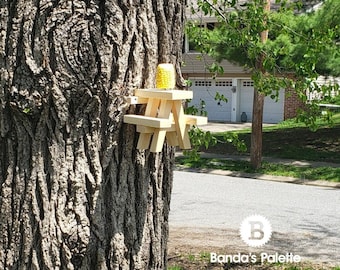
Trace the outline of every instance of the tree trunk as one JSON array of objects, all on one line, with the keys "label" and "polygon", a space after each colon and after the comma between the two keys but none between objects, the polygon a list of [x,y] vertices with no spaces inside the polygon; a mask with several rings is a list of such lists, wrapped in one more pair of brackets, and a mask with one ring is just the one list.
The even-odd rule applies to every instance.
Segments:
[{"label": "tree trunk", "polygon": [[[262,133],[263,117],[264,101],[265,95],[259,91],[261,90],[255,87],[254,92],[253,105],[252,124],[251,145],[250,154],[251,164],[254,169],[260,169],[262,162],[262,137],[263,135]],[[262,53],[258,58],[256,65],[256,70],[260,70],[262,74],[266,73],[263,66],[263,63],[266,56]],[[260,33],[262,43],[266,42],[268,38],[268,30],[265,30]],[[264,10],[268,12],[270,11],[271,0],[266,0],[265,3]],[[266,20],[264,23],[264,29],[266,26]]]},{"label": "tree trunk", "polygon": [[[148,0],[144,1],[90,0],[12,0],[1,0],[0,5],[0,219],[0,269],[166,269],[169,206],[173,174],[173,149],[165,145],[161,154],[135,150],[137,137],[134,126],[122,124],[123,114],[143,110],[140,106],[130,107],[124,100],[137,87],[154,87],[155,68],[159,62],[169,62],[176,65],[178,74],[182,43],[183,1]],[[182,81],[179,73],[178,85]]]},{"label": "tree trunk", "polygon": [[250,153],[251,157],[251,164],[254,169],[257,169],[261,167],[262,159],[262,134],[263,114],[264,100],[265,96],[264,94],[260,92],[255,88],[254,91],[253,107],[252,122],[251,145]]}]

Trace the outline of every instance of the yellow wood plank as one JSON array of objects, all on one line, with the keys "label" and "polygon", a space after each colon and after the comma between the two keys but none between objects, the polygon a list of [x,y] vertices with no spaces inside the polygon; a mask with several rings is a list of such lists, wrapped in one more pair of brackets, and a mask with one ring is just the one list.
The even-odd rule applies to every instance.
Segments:
[{"label": "yellow wood plank", "polygon": [[151,139],[152,135],[151,133],[141,133],[138,140],[137,149],[141,150],[148,149],[149,149]]},{"label": "yellow wood plank", "polygon": [[199,116],[189,115],[185,115],[186,123],[186,124],[193,125],[206,125],[208,123],[208,119],[207,117]]},{"label": "yellow wood plank", "polygon": [[[176,129],[175,124],[171,124],[173,125],[169,128],[162,129],[166,131],[166,138],[169,145],[173,146],[177,146],[179,145],[177,137]],[[156,128],[149,127],[137,125],[137,132],[141,133],[140,137],[141,135],[142,137],[146,136],[141,134],[145,133],[149,133],[152,134],[155,132]],[[148,143],[148,146],[145,148],[142,149],[147,149],[149,145],[149,141]],[[138,149],[140,149],[139,147]]]},{"label": "yellow wood plank", "polygon": [[145,112],[145,116],[149,116],[156,117],[156,115],[157,115],[160,102],[160,99],[150,98],[148,101]]},{"label": "yellow wood plank", "polygon": [[155,129],[156,128],[150,127],[139,125],[136,126],[136,131],[140,133],[153,133]]},{"label": "yellow wood plank", "polygon": [[177,136],[177,133],[175,132],[171,132],[167,131],[166,136],[167,141],[170,146],[178,146],[179,144]]},{"label": "yellow wood plank", "polygon": [[185,131],[183,135],[182,141],[180,147],[181,145],[181,149],[191,149],[191,144],[189,134],[190,125],[186,125],[185,127]]},{"label": "yellow wood plank", "polygon": [[170,128],[172,123],[171,124],[171,120],[162,118],[158,118],[141,115],[124,115],[124,122],[130,124],[140,125],[157,128]]},{"label": "yellow wood plank", "polygon": [[150,148],[150,152],[161,152],[163,147],[164,142],[166,134],[166,130],[162,130],[156,129],[153,135]]},{"label": "yellow wood plank", "polygon": [[[189,138],[188,134],[185,134],[189,131],[186,128],[186,120],[183,107],[181,101],[174,101],[172,110],[176,127],[177,135],[179,143],[180,148],[185,149],[187,149],[188,145],[188,138]],[[190,141],[189,139],[189,143],[190,145]]]},{"label": "yellow wood plank", "polygon": [[[136,131],[140,133],[154,133],[154,132],[156,128],[152,127],[143,126],[141,125],[137,125]],[[167,133],[171,132],[175,132],[176,130],[175,124],[172,124],[170,128],[161,128],[167,131]]]},{"label": "yellow wood plank", "polygon": [[173,103],[173,101],[165,100],[161,100],[158,112],[158,116],[159,118],[163,118],[168,119],[172,121],[171,115],[171,111]]},{"label": "yellow wood plank", "polygon": [[140,97],[149,98],[153,98],[171,100],[181,100],[192,99],[193,97],[193,93],[192,91],[180,90],[169,90],[149,89],[136,89],[134,95]]}]

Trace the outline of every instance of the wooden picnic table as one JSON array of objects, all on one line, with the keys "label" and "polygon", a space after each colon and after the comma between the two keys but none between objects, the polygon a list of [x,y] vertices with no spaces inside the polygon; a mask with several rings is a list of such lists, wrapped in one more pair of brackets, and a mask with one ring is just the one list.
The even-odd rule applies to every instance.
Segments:
[{"label": "wooden picnic table", "polygon": [[193,91],[173,90],[145,89],[135,89],[134,97],[130,97],[131,103],[147,103],[144,115],[135,115],[129,114],[124,116],[124,122],[127,123],[137,125],[137,130],[140,134],[137,146],[137,149],[146,149],[150,148],[150,152],[161,152],[166,137],[169,146],[178,146],[182,149],[190,149],[191,147],[188,131],[191,125],[198,125],[207,124],[207,118],[199,116],[186,115],[182,104],[183,100],[193,99]]}]

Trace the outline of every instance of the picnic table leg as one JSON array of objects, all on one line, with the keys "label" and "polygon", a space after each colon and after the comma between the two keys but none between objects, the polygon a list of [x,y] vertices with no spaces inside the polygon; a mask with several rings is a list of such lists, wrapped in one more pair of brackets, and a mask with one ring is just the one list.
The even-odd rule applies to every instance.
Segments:
[{"label": "picnic table leg", "polygon": [[169,133],[169,130],[166,134],[167,142],[170,146],[178,146],[179,144],[177,136],[177,133],[174,131],[170,131]]},{"label": "picnic table leg", "polygon": [[166,130],[156,129],[153,135],[150,148],[150,152],[161,152],[164,142],[166,134]]},{"label": "picnic table leg", "polygon": [[[151,153],[152,152],[161,152],[164,142],[167,131],[163,129],[155,129],[152,140],[150,148]],[[170,117],[171,110],[172,106],[172,101],[166,100],[161,100],[160,103],[158,113],[158,118],[164,118],[169,119]]]},{"label": "picnic table leg", "polygon": [[140,133],[137,145],[137,149],[141,150],[148,149],[150,144],[150,142],[152,135],[151,133]]},{"label": "picnic table leg", "polygon": [[186,125],[186,121],[184,111],[181,100],[177,100],[173,102],[173,106],[172,111],[174,115],[174,117],[176,128],[177,136],[180,148],[183,149],[190,149],[191,147],[189,135],[188,133],[189,127],[190,126]]},{"label": "picnic table leg", "polygon": [[160,105],[160,100],[155,98],[149,98],[144,115],[147,116],[156,117],[157,115],[158,109]]},{"label": "picnic table leg", "polygon": [[[157,114],[160,102],[160,99],[150,98],[147,104],[145,112],[145,116],[157,117]],[[151,133],[140,133],[138,142],[137,147],[137,149],[141,150],[143,149],[147,149],[149,148],[152,135]]]}]

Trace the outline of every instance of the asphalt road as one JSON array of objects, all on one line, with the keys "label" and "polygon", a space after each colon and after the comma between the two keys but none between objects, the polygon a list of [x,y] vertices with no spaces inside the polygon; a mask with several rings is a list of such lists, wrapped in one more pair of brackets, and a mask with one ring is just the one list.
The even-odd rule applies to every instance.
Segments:
[{"label": "asphalt road", "polygon": [[268,219],[272,226],[273,234],[270,242],[261,249],[273,251],[284,252],[291,252],[309,260],[315,260],[340,264],[340,189],[336,189],[265,181],[244,178],[223,176],[207,174],[175,171],[170,216],[170,228],[178,228],[182,227],[193,228],[208,228],[233,232],[237,244],[243,248],[247,246],[239,239],[238,232],[241,222],[247,217],[254,214],[262,215]]}]

